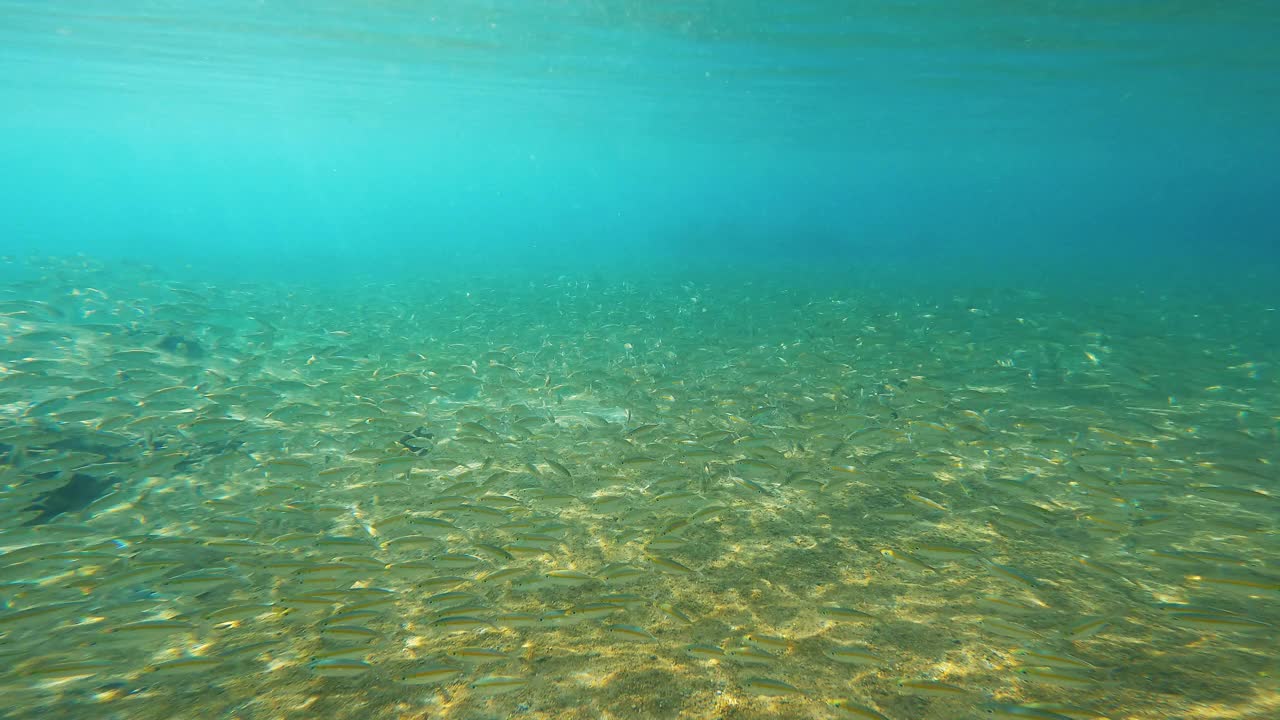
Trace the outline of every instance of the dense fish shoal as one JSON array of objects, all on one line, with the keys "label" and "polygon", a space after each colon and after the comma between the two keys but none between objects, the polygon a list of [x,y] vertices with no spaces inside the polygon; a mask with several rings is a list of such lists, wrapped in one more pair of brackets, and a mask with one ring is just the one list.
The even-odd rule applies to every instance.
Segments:
[{"label": "dense fish shoal", "polygon": [[422,284],[214,283],[79,258],[9,259],[0,286],[0,675],[9,717],[348,717],[713,718],[1259,718],[1280,715],[1276,637],[1280,618],[1280,393],[1275,320],[1249,301],[1094,299],[1009,289],[906,292],[872,283],[808,286],[777,278],[449,278]]}]

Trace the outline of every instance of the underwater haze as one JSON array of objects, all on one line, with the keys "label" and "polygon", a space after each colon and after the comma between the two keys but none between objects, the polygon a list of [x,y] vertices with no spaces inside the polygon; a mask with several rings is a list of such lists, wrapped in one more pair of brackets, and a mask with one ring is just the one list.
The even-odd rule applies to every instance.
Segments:
[{"label": "underwater haze", "polygon": [[1280,242],[1280,2],[997,0],[742,1],[0,0],[0,717],[18,720],[835,720],[1273,720],[1280,717]]},{"label": "underwater haze", "polygon": [[993,264],[1158,265],[1191,257],[1233,267],[1275,258],[1277,164],[1280,56],[1273,44],[1280,8],[1272,3],[882,0],[875,2],[261,2],[6,2],[0,3],[0,161],[6,246],[248,268],[302,267],[441,272],[457,263],[620,266],[635,263],[861,264],[910,262],[913,273],[957,261],[976,272]]}]

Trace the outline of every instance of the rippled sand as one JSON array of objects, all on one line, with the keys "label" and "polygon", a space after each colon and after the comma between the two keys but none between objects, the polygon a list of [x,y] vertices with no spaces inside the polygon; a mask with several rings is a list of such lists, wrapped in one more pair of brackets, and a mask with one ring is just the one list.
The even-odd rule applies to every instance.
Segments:
[{"label": "rippled sand", "polygon": [[[542,279],[478,278],[417,284],[210,284],[82,260],[11,261],[0,289],[0,551],[5,709],[10,717],[109,718],[857,718],[831,704],[845,698],[898,720],[986,717],[987,703],[1058,705],[1017,711],[1028,717],[1266,718],[1278,715],[1276,625],[1279,621],[1277,318],[1262,302],[1141,294],[1089,299],[1063,292],[928,289],[746,278]],[[340,623],[373,632],[361,675],[327,678],[315,655],[353,645],[325,628]],[[439,685],[406,686],[397,677],[436,662],[461,669]],[[836,645],[858,645],[884,660],[879,666],[841,665],[825,654]],[[467,645],[502,650],[508,658],[472,668],[449,653]],[[524,687],[487,698],[474,683],[485,676],[521,677]],[[129,638],[131,623],[166,619],[186,624],[169,634]],[[918,695],[899,683],[929,679],[968,691],[950,696]],[[745,664],[746,637],[772,636],[767,664]],[[765,677],[795,688],[782,698],[752,694],[748,680]],[[1086,664],[1076,671],[1046,671],[1026,649]],[[189,656],[217,660],[185,674],[166,673],[160,663]],[[239,605],[260,605],[263,612],[223,625],[209,615]],[[613,624],[642,627],[654,640],[628,643]],[[572,587],[546,578],[555,569],[589,575]],[[439,618],[477,617],[477,626],[450,633]],[[727,651],[723,658],[690,657],[693,643]],[[1030,611],[999,611],[991,598],[1024,604]],[[835,620],[832,605],[870,616]],[[527,613],[526,627],[508,627],[510,613]]]}]

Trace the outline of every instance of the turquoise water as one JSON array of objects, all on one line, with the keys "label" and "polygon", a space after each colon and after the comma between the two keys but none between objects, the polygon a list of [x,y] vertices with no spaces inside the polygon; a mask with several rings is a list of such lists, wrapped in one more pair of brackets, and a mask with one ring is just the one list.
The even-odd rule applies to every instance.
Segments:
[{"label": "turquoise water", "polygon": [[1267,720],[1280,716],[1280,379],[1280,168],[1280,4],[1260,2],[320,2],[0,2],[0,716],[23,719],[474,719],[957,720],[970,718]]},{"label": "turquoise water", "polygon": [[217,2],[6,2],[0,5],[0,56],[6,244],[213,262],[245,256],[258,265],[286,257],[293,267],[341,258],[381,272],[401,260],[471,262],[482,256],[549,265],[749,259],[860,262],[925,258],[990,262],[1078,259],[1086,265],[1190,257],[1273,258],[1275,165],[1278,59],[1271,42],[1280,14],[1272,3],[886,2],[863,3],[651,2]]}]

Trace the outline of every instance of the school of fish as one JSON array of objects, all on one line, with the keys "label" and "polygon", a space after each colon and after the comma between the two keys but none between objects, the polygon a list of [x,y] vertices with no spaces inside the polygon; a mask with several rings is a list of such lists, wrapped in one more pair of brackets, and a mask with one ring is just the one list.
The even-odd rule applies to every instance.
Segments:
[{"label": "school of fish", "polygon": [[0,258],[0,697],[0,716],[16,718],[858,718],[904,720],[975,718],[1280,718],[1280,340],[1275,310],[1097,298],[1073,302],[1025,291],[952,291],[806,283],[788,278],[425,278],[419,283],[222,282],[82,258]]}]

